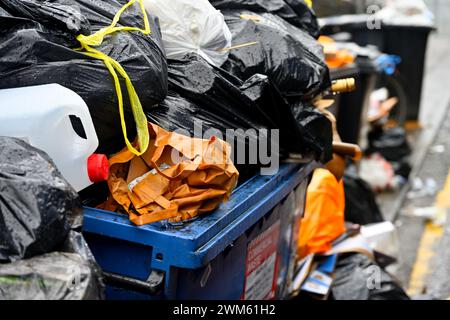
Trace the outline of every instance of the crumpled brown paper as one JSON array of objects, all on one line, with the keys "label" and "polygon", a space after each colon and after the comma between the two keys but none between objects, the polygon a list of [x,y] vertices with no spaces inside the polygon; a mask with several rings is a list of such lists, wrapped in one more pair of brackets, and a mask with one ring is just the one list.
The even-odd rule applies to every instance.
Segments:
[{"label": "crumpled brown paper", "polygon": [[149,130],[151,139],[148,150],[139,158],[127,149],[121,151],[110,159],[110,176],[108,182],[109,189],[111,194],[108,200],[99,207],[103,209],[113,211],[125,211],[129,216],[131,221],[137,225],[143,225],[167,219],[172,222],[178,222],[190,219],[200,214],[212,211],[222,202],[228,200],[237,183],[239,174],[231,160],[231,148],[229,144],[214,137],[209,140],[188,137],[174,132],[169,132],[154,124],[149,123]]}]

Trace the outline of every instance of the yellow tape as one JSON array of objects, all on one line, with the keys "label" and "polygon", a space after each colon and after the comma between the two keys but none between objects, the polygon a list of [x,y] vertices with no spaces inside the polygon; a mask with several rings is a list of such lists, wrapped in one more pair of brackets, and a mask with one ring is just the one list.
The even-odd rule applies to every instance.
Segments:
[{"label": "yellow tape", "polygon": [[[150,35],[151,31],[147,15],[144,7],[143,0],[131,0],[118,11],[113,20],[110,26],[101,29],[90,36],[80,35],[76,38],[80,42],[81,47],[78,51],[83,50],[83,54],[103,61],[105,65],[111,74],[114,80],[119,106],[120,119],[125,142],[130,151],[139,156],[143,154],[147,149],[149,144],[149,134],[146,117],[143,110],[140,100],[129,77],[126,72],[117,61],[105,54],[91,47],[93,47],[101,45],[105,37],[116,32],[123,32],[136,31],[141,32],[146,35]],[[138,140],[139,150],[135,149],[127,136],[127,130],[124,113],[122,92],[117,72],[121,75],[125,81],[131,106],[136,124]],[[123,26],[119,27],[116,26],[122,14],[125,10],[138,1],[143,15],[144,25],[144,29],[136,27]]]},{"label": "yellow tape", "polygon": [[313,7],[313,3],[312,0],[304,0],[304,2],[309,6],[307,7],[312,8]]}]

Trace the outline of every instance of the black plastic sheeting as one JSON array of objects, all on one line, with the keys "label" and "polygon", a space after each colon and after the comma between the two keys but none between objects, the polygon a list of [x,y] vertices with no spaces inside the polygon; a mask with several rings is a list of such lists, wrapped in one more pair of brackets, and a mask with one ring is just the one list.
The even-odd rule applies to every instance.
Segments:
[{"label": "black plastic sheeting", "polygon": [[99,300],[104,298],[103,287],[98,284],[98,276],[92,268],[89,261],[85,260],[82,256],[76,253],[54,252],[8,264],[0,264],[0,300]]},{"label": "black plastic sheeting", "polygon": [[367,152],[369,154],[377,152],[381,154],[386,160],[391,161],[401,161],[410,155],[412,151],[410,146],[408,142],[406,133],[404,129],[400,127],[396,127],[391,129],[377,128],[373,130],[369,133],[369,148]]},{"label": "black plastic sheeting", "polygon": [[[89,266],[85,264],[79,255],[68,253],[53,252],[25,260],[23,260],[8,264],[0,264],[0,298],[3,300],[52,300],[69,299],[80,300],[83,298],[80,294],[80,290],[70,290],[69,288],[76,285],[83,286],[88,286],[90,270]],[[78,278],[81,282],[76,284]]]},{"label": "black plastic sheeting", "polygon": [[15,262],[8,264],[0,264],[0,300],[100,300],[104,299],[104,286],[102,273],[81,233],[74,231],[70,231],[63,245],[58,251]]},{"label": "black plastic sheeting", "polygon": [[[231,126],[228,128],[253,128],[257,129],[271,127],[276,128],[277,124],[272,121],[268,114],[265,114],[239,89],[243,82],[222,69],[214,67],[206,62],[207,61],[195,54],[190,54],[181,60],[169,60],[169,85],[170,89],[175,91],[192,102],[211,112],[214,112],[218,119],[228,118],[240,124],[240,126]],[[207,125],[214,125],[213,122]]]},{"label": "black plastic sheeting", "polygon": [[375,223],[379,223],[384,221],[381,211],[376,201],[375,196],[370,186],[356,174],[347,172],[344,177],[345,201],[345,220],[354,224],[365,225]]},{"label": "black plastic sheeting", "polygon": [[333,138],[332,125],[328,118],[319,111],[313,106],[304,102],[299,101],[297,102],[291,102],[291,107],[295,118],[301,130],[303,140],[308,149],[312,151],[317,157],[316,159],[323,163],[326,163],[331,160],[333,156],[332,147]]},{"label": "black plastic sheeting", "polygon": [[[43,84],[58,83],[76,92],[82,97],[89,107],[100,142],[98,152],[109,154],[122,149],[125,145],[121,129],[116,92],[112,76],[102,61],[72,50],[81,47],[75,37],[80,34],[89,35],[102,28],[110,25],[114,16],[128,0],[52,0],[48,1],[26,0],[0,0],[0,88],[11,88]],[[121,64],[133,83],[143,106],[151,106],[163,101],[167,93],[167,64],[161,38],[159,27],[155,18],[148,14],[152,34],[148,36],[138,32],[120,32],[107,36],[102,45],[96,48]],[[117,26],[132,26],[144,28],[143,18],[138,5],[127,8]],[[136,134],[134,120],[124,84],[122,88],[126,119],[128,126],[130,138]]]},{"label": "black plastic sheeting", "polygon": [[[308,99],[323,91],[331,86],[330,82],[329,71],[324,58],[323,49],[314,38],[300,29],[293,26],[277,16],[269,13],[257,13],[245,10],[224,10],[223,13],[227,24],[233,36],[232,46],[254,43],[254,44],[230,50],[229,58],[222,67],[240,79],[245,80],[257,73],[267,75],[285,97]],[[241,18],[242,14],[252,18],[247,19]]]},{"label": "black plastic sheeting", "polygon": [[[202,134],[212,128],[220,132],[222,138],[227,138],[227,130],[232,129],[241,131],[235,131],[236,143],[247,143],[257,142],[263,138],[270,142],[270,134],[266,135],[261,129],[280,129],[279,150],[282,157],[290,153],[312,154],[318,159],[325,159],[331,152],[331,124],[324,116],[312,108],[299,103],[299,107],[295,108],[290,107],[277,89],[266,76],[257,74],[244,82],[221,69],[212,66],[196,54],[186,55],[184,60],[169,60],[169,94],[165,101],[158,106],[147,110],[146,114],[149,120],[171,131],[182,129],[192,135],[196,134],[195,125],[201,122],[203,131],[196,131]],[[268,151],[275,150],[271,144]],[[249,129],[254,129],[254,134]]]},{"label": "black plastic sheeting", "polygon": [[256,74],[243,83],[240,88],[246,96],[250,98],[257,106],[275,122],[280,131],[280,146],[289,153],[313,154],[317,160],[325,162],[331,158],[332,138],[332,128],[328,119],[307,102],[299,101],[289,103],[282,95],[274,84],[265,76],[260,74]]},{"label": "black plastic sheeting", "polygon": [[211,4],[216,8],[221,10],[228,9],[243,9],[261,13],[269,13],[277,15],[293,25],[307,32],[316,39],[320,34],[320,28],[317,19],[313,10],[309,8],[303,0],[210,0]]},{"label": "black plastic sheeting", "polygon": [[367,257],[361,254],[346,254],[340,256],[337,263],[333,283],[331,289],[332,295],[331,299],[338,300],[411,300],[396,280],[383,269],[374,263]]},{"label": "black plastic sheeting", "polygon": [[82,207],[77,193],[63,178],[50,159],[44,152],[30,146],[22,140],[6,137],[0,137],[0,300],[18,299],[22,300],[35,299],[55,300],[68,299],[104,299],[104,288],[102,273],[81,233],[82,219]]},{"label": "black plastic sheeting", "polygon": [[0,137],[0,263],[11,262],[52,251],[64,241],[76,216],[81,216],[81,206],[77,193],[60,174],[49,157],[43,152],[30,146],[21,140],[12,138]]}]

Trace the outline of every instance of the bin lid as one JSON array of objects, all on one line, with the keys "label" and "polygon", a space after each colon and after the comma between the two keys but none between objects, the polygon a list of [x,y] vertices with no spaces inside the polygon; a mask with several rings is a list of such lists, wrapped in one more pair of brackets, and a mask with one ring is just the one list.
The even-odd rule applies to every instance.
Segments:
[{"label": "bin lid", "polygon": [[339,68],[330,69],[330,76],[332,80],[336,80],[338,79],[355,77],[359,75],[360,71],[358,67],[355,63],[351,63],[353,64],[346,65],[345,67]]},{"label": "bin lid", "polygon": [[365,30],[368,32],[378,31],[382,31],[385,29],[393,29],[397,28],[400,29],[404,28],[405,29],[426,30],[431,31],[436,29],[434,25],[406,24],[395,24],[384,21],[381,21],[381,29],[368,29],[368,21],[373,21],[374,17],[373,15],[365,14],[353,14],[349,15],[334,16],[323,18],[319,18],[318,20],[320,28],[329,30],[334,27],[338,27],[343,28],[346,30],[358,29],[359,30]]}]

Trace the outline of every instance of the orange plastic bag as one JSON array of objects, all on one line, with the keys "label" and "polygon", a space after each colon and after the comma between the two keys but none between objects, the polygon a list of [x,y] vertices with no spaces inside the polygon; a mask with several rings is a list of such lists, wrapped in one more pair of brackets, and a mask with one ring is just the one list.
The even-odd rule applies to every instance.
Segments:
[{"label": "orange plastic bag", "polygon": [[239,173],[230,159],[231,149],[230,145],[223,141],[214,137],[210,140],[192,138],[175,133],[166,131],[159,126],[149,123],[150,141],[148,150],[141,156],[137,156],[128,149],[124,149],[110,159],[110,176],[108,183],[111,196],[100,208],[112,211],[125,211],[135,225],[142,225],[168,219],[173,222],[183,221],[213,210],[222,202],[228,199],[237,183]]},{"label": "orange plastic bag", "polygon": [[304,217],[301,222],[298,240],[298,257],[301,259],[312,253],[324,253],[331,249],[332,242],[345,232],[345,220],[344,216],[345,206],[345,197],[343,180],[338,182],[334,176],[328,170],[322,169],[318,169],[314,172],[312,180],[308,188],[307,193],[305,211]]}]

